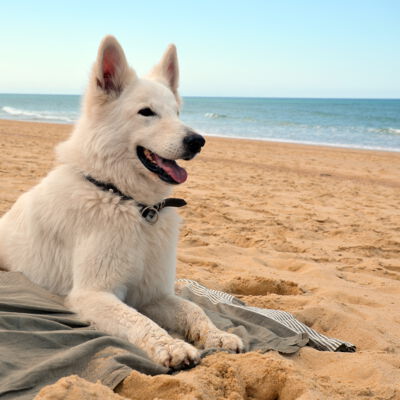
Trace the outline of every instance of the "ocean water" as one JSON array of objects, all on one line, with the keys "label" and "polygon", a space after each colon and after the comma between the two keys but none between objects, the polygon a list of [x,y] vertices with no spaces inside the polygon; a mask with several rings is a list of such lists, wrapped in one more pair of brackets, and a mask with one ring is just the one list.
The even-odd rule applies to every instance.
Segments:
[{"label": "ocean water", "polygon": [[[250,98],[184,97],[181,118],[186,124],[199,131],[210,135],[311,144],[318,144],[365,149],[376,149],[394,151],[400,151],[400,99],[297,99],[275,98]],[[44,95],[0,94],[0,119],[8,119],[28,121],[39,121],[59,123],[73,123],[79,117],[80,96],[70,95]]]}]

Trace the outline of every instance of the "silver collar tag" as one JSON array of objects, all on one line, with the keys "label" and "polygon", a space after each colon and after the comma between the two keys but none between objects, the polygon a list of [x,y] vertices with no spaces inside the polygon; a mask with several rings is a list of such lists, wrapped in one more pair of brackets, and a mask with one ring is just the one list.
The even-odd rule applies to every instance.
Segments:
[{"label": "silver collar tag", "polygon": [[152,225],[156,223],[158,220],[159,216],[159,212],[155,207],[149,206],[147,207],[145,207],[141,212],[142,215],[148,223]]}]

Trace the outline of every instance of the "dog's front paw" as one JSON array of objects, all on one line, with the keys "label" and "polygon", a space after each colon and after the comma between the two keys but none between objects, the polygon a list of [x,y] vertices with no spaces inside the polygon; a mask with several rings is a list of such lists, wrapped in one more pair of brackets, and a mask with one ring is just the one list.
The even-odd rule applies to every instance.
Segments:
[{"label": "dog's front paw", "polygon": [[189,344],[181,340],[171,338],[171,339],[167,341],[163,341],[157,344],[153,349],[151,353],[153,360],[162,365],[168,368],[177,369],[190,367],[195,365],[200,362],[200,356],[199,352],[196,348]]},{"label": "dog's front paw", "polygon": [[243,352],[244,346],[242,340],[237,336],[233,334],[218,330],[209,332],[204,343],[204,348],[219,348],[224,349],[238,353]]}]

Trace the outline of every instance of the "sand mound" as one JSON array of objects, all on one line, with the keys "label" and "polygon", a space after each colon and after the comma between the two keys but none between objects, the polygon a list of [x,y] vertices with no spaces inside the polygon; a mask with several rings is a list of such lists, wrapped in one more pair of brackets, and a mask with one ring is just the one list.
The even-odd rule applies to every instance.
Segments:
[{"label": "sand mound", "polygon": [[[182,372],[174,376],[162,376],[150,377],[134,371],[115,391],[123,397],[118,396],[108,389],[86,381],[76,376],[65,378],[53,385],[47,387],[37,396],[37,400],[63,399],[68,400],[86,398],[114,400],[125,398],[137,400],[149,399],[170,400],[178,399],[183,400],[203,400],[220,399],[239,400],[243,399],[266,400],[273,400],[277,399],[288,400],[302,398],[315,398],[322,393],[310,379],[303,376],[296,371],[294,363],[289,360],[285,360],[273,353],[264,355],[253,353],[236,356],[223,353],[207,357],[202,364],[192,371]],[[257,370],[253,369],[255,364],[260,366]]]},{"label": "sand mound", "polygon": [[75,375],[73,375],[61,379],[55,384],[44,387],[35,398],[35,400],[75,400],[79,399],[102,400],[121,400],[125,399],[100,383],[91,383]]},{"label": "sand mound", "polygon": [[[115,400],[124,398],[138,400],[150,399],[165,400],[213,400],[217,399],[238,400],[287,400],[356,399],[396,399],[398,395],[395,388],[396,382],[390,382],[390,377],[383,377],[382,368],[387,369],[387,364],[380,362],[366,368],[362,363],[368,361],[368,357],[354,356],[350,363],[346,362],[343,368],[338,369],[334,361],[339,362],[350,355],[338,354],[331,354],[328,358],[320,357],[319,352],[308,348],[301,350],[299,355],[285,358],[275,353],[260,354],[256,353],[249,353],[242,355],[231,355],[224,353],[215,354],[208,357],[201,364],[193,370],[179,373],[174,376],[160,376],[150,377],[134,371],[116,390],[119,396],[101,385],[91,383],[77,377],[64,378],[55,384],[44,388],[35,400],[55,400],[96,399]],[[367,379],[371,382],[368,388],[362,382]],[[381,387],[382,380],[386,381],[386,387]]]}]

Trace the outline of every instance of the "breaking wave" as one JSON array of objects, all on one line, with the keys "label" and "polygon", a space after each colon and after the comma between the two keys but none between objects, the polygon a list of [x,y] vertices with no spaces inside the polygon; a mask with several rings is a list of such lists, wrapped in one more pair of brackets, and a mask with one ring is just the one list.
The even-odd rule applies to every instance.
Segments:
[{"label": "breaking wave", "polygon": [[214,119],[224,118],[227,118],[227,115],[223,114],[221,114],[209,112],[210,113],[206,113],[203,115],[207,118]]},{"label": "breaking wave", "polygon": [[389,128],[388,127],[387,132],[391,134],[400,135],[400,129],[394,128]]},{"label": "breaking wave", "polygon": [[46,120],[61,121],[71,123],[76,120],[70,116],[64,115],[57,113],[47,112],[45,111],[43,112],[24,110],[8,106],[5,106],[1,108],[5,113],[14,116],[26,117],[26,119],[41,120]]},{"label": "breaking wave", "polygon": [[393,128],[390,127],[386,128],[368,128],[367,131],[371,133],[383,134],[396,135],[400,135],[400,129],[398,128]]}]

